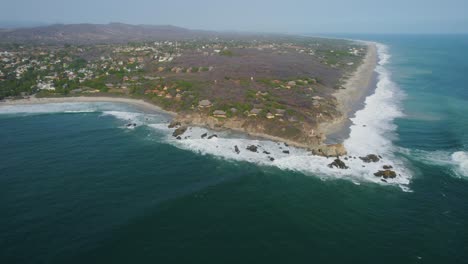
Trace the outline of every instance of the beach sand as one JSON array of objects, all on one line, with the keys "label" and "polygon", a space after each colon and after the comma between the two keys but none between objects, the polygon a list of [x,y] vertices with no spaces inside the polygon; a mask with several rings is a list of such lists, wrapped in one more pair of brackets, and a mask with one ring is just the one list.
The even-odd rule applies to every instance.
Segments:
[{"label": "beach sand", "polygon": [[377,47],[375,43],[367,43],[368,47],[368,51],[363,62],[343,86],[346,89],[341,89],[334,94],[338,102],[338,109],[342,114],[341,118],[337,119],[333,122],[325,123],[321,124],[320,131],[325,134],[327,138],[326,143],[342,143],[349,135],[349,127],[351,124],[350,118],[354,115],[354,113],[364,107],[365,98],[371,94],[376,87],[376,76],[375,69],[377,65],[378,56],[377,53]]}]

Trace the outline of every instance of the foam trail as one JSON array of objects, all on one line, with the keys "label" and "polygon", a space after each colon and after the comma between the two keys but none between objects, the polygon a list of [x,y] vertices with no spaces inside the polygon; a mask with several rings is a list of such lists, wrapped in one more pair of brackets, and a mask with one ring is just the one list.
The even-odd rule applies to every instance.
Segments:
[{"label": "foam trail", "polygon": [[0,106],[0,114],[34,114],[57,113],[73,113],[94,112],[98,112],[106,110],[119,109],[127,109],[126,107],[120,104],[108,103],[104,102],[100,103],[96,103],[94,102],[90,103],[84,102],[80,103],[76,102],[70,103],[56,103],[21,105],[4,105]]},{"label": "foam trail", "polygon": [[451,156],[451,160],[455,163],[457,167],[457,171],[459,175],[459,176],[463,176],[468,177],[468,152],[458,151],[459,152],[454,152]]}]

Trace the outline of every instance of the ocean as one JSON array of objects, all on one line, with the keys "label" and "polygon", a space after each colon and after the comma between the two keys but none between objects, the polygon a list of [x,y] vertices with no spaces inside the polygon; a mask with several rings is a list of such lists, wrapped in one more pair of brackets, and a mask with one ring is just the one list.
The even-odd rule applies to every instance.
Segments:
[{"label": "ocean", "polygon": [[[356,35],[347,37],[378,42],[379,59],[376,88],[353,118],[350,135],[345,144],[352,157],[374,153],[383,156],[383,161],[377,164],[364,164],[358,159],[349,158],[349,170],[330,169],[326,166],[332,159],[312,157],[307,152],[278,143],[247,137],[239,134],[192,128],[180,141],[173,138],[167,126],[171,118],[165,114],[145,112],[133,106],[116,103],[63,103],[22,106],[0,106],[0,263],[330,263],[468,263],[468,124],[468,35]],[[384,182],[372,174],[384,164],[392,165],[399,177]],[[266,154],[249,152],[244,148],[253,143],[276,159],[272,162]],[[204,132],[218,137],[200,139]],[[138,125],[133,129],[126,126],[128,122]],[[232,150],[239,145],[240,155]]]}]

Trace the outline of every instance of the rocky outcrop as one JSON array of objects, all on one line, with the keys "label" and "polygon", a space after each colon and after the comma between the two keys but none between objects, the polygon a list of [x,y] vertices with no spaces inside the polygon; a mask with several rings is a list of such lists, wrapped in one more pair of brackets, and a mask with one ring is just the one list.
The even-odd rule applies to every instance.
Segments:
[{"label": "rocky outcrop", "polygon": [[181,126],[181,122],[174,120],[169,124],[168,128],[177,128]]},{"label": "rocky outcrop", "polygon": [[184,126],[181,126],[179,127],[174,131],[172,135],[175,137],[177,137],[183,134],[187,131],[188,127]]},{"label": "rocky outcrop", "polygon": [[316,148],[312,149],[312,154],[320,156],[329,157],[336,157],[343,156],[347,154],[347,152],[343,145],[344,144],[334,144],[332,145],[323,145]]},{"label": "rocky outcrop", "polygon": [[234,147],[234,151],[238,154],[240,153],[240,151],[237,145]]},{"label": "rocky outcrop", "polygon": [[393,169],[393,167],[389,165],[384,165],[383,168],[384,169],[386,170]]},{"label": "rocky outcrop", "polygon": [[214,138],[217,137],[215,138],[219,137],[215,134],[213,135],[211,135],[207,138],[210,139]]},{"label": "rocky outcrop", "polygon": [[377,172],[373,174],[378,177],[383,177],[385,179],[391,178],[395,178],[396,176],[396,172],[391,170],[380,170]]},{"label": "rocky outcrop", "polygon": [[206,133],[202,134],[201,137],[202,139],[206,137],[207,137],[208,134]]},{"label": "rocky outcrop", "polygon": [[246,149],[253,152],[257,152],[258,148],[258,147],[254,145],[251,145],[246,148]]},{"label": "rocky outcrop", "polygon": [[377,162],[381,159],[376,155],[374,154],[370,154],[364,157],[359,157],[361,160],[367,163],[376,162]]},{"label": "rocky outcrop", "polygon": [[338,158],[333,161],[333,162],[328,165],[328,167],[333,168],[335,167],[341,169],[348,169],[348,165],[347,167],[346,165],[343,161]]}]

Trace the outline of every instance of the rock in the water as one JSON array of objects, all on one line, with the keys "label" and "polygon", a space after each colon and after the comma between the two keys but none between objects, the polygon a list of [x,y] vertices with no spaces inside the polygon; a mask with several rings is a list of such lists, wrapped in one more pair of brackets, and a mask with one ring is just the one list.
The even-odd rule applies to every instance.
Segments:
[{"label": "rock in the water", "polygon": [[258,147],[254,145],[251,145],[246,148],[246,149],[253,152],[257,152]]},{"label": "rock in the water", "polygon": [[378,177],[383,177],[385,179],[390,178],[394,178],[396,177],[396,173],[394,171],[390,170],[383,170],[385,171],[380,170],[377,172],[373,174]]},{"label": "rock in the water", "polygon": [[181,140],[182,138],[179,136],[176,137],[177,140]]},{"label": "rock in the water", "polygon": [[273,157],[269,157],[270,161],[274,161],[275,159]]},{"label": "rock in the water", "polygon": [[290,154],[290,151],[288,150],[284,150],[283,153],[286,154]]},{"label": "rock in the water", "polygon": [[385,165],[384,164],[383,169],[388,170],[394,168],[390,165]]},{"label": "rock in the water", "polygon": [[202,139],[206,137],[207,137],[207,133],[205,133],[201,135],[201,137]]},{"label": "rock in the water", "polygon": [[348,168],[344,162],[338,158],[333,161],[333,162],[328,165],[328,167],[332,168],[335,167],[341,169],[348,169]]},{"label": "rock in the water", "polygon": [[218,136],[215,134],[210,136],[209,135],[208,139],[211,139],[215,137],[217,138]]},{"label": "rock in the water", "polygon": [[264,154],[268,155],[272,154],[271,153],[267,151],[263,151]]},{"label": "rock in the water", "polygon": [[174,121],[176,120],[172,121],[169,125],[168,128],[174,128],[182,126],[180,125],[182,124],[178,121]]},{"label": "rock in the water", "polygon": [[186,126],[182,126],[178,128],[173,132],[172,136],[173,135],[175,137],[177,137],[185,133],[187,129],[187,127]]},{"label": "rock in the water", "polygon": [[240,151],[237,145],[234,147],[234,151],[238,154],[240,153]]},{"label": "rock in the water", "polygon": [[376,162],[378,162],[380,160],[378,156],[374,154],[370,154],[364,157],[358,157],[362,160],[367,163]]}]

